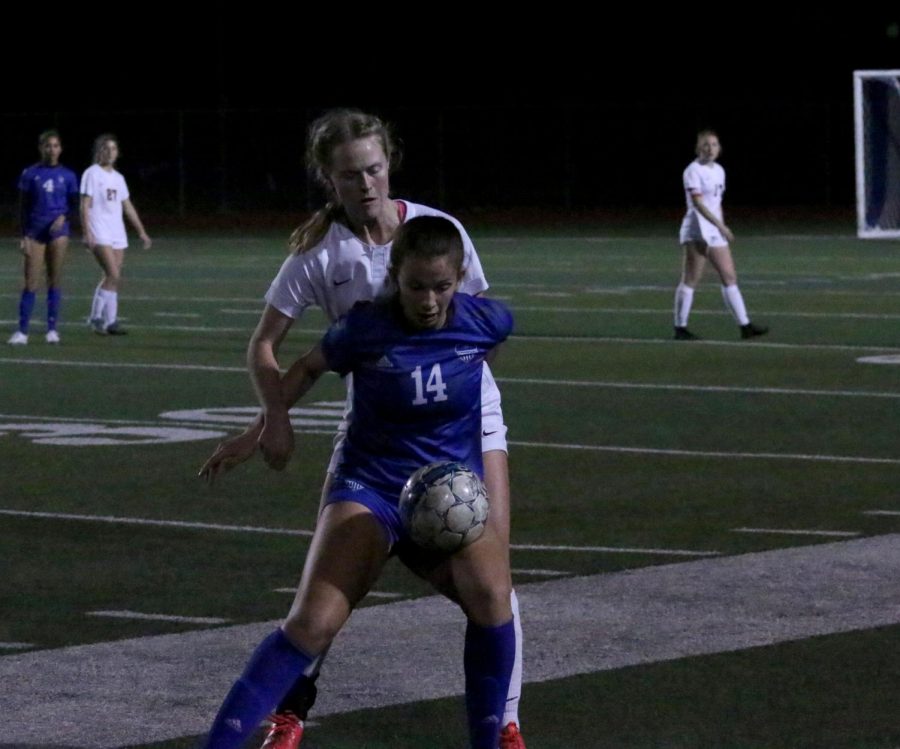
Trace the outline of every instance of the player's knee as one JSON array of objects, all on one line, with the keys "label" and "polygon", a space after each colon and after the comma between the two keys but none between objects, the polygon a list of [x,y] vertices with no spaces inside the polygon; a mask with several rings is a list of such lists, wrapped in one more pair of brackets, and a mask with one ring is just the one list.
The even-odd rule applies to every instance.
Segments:
[{"label": "player's knee", "polygon": [[510,620],[512,614],[510,605],[511,585],[509,578],[494,579],[479,581],[461,592],[462,606],[468,618],[481,626],[495,626]]},{"label": "player's knee", "polygon": [[330,617],[320,612],[308,612],[301,610],[290,614],[281,627],[288,638],[306,652],[313,654],[321,653],[328,647],[340,629],[342,622],[335,617]]}]

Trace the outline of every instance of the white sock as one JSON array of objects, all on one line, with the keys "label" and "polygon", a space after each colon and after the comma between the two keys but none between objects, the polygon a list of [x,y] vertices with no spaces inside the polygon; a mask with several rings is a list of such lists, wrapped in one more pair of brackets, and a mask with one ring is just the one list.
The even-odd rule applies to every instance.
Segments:
[{"label": "white sock", "polygon": [[106,291],[102,293],[106,294],[106,304],[104,310],[104,322],[106,327],[108,327],[116,322],[117,318],[118,294],[114,291]]},{"label": "white sock", "polygon": [[737,285],[722,286],[722,295],[726,307],[731,313],[739,325],[743,326],[750,322],[741,293]]},{"label": "white sock", "polygon": [[98,285],[94,293],[90,315],[90,320],[101,319],[103,318],[104,309],[106,302],[105,291]]},{"label": "white sock", "polygon": [[680,282],[676,289],[674,308],[674,327],[686,327],[693,302],[694,289]]},{"label": "white sock", "polygon": [[511,673],[509,689],[505,705],[502,723],[503,727],[512,722],[519,726],[518,708],[521,694],[523,670],[522,665],[523,640],[518,601],[515,591],[512,589],[510,597],[515,635],[515,655],[512,673]]}]

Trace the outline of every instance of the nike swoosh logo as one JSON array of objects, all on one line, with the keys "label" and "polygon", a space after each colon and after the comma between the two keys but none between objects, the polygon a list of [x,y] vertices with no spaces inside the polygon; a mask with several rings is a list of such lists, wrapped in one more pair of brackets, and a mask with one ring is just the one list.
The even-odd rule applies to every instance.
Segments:
[{"label": "nike swoosh logo", "polygon": [[350,282],[353,279],[349,278],[341,281],[334,280],[333,283],[334,286],[340,286]]},{"label": "nike swoosh logo", "polygon": [[498,431],[496,430],[488,432],[489,431],[482,431],[482,436],[486,437],[496,433]]}]

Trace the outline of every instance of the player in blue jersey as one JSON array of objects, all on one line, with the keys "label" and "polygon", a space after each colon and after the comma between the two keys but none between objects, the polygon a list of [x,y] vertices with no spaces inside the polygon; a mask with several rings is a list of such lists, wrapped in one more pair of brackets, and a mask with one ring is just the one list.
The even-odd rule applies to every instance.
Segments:
[{"label": "player in blue jersey", "polygon": [[[261,451],[269,467],[283,469],[292,452],[294,437],[287,410],[328,370],[354,375],[353,416],[346,438],[342,463],[326,497],[293,606],[281,627],[260,644],[220,709],[204,746],[219,749],[237,749],[291,688],[300,674],[311,673],[353,610],[372,587],[389,557],[409,545],[397,508],[400,491],[408,475],[425,463],[446,459],[465,461],[481,475],[481,378],[484,358],[509,335],[513,318],[501,303],[456,292],[463,275],[463,244],[455,224],[442,217],[418,217],[400,227],[394,240],[390,273],[397,292],[387,299],[358,305],[331,327],[319,344],[295,362],[282,379],[278,393],[266,401],[255,427]],[[462,608],[468,620],[464,658],[471,747],[496,749],[515,650],[507,549],[499,530],[489,523],[480,539],[452,555],[432,558],[415,568]]]},{"label": "player in blue jersey", "polygon": [[[437,209],[390,197],[390,175],[400,159],[390,128],[376,116],[356,110],[340,109],[328,111],[310,125],[306,147],[308,168],[328,196],[326,205],[314,213],[291,237],[291,252],[266,294],[266,306],[248,347],[248,363],[255,388],[262,403],[280,392],[281,370],[278,351],[292,324],[311,306],[319,306],[331,322],[346,314],[356,301],[376,299],[391,291],[388,274],[394,235],[403,222],[422,215],[442,216],[453,221],[463,238],[465,275],[459,290],[475,296],[488,288],[475,247],[460,223]],[[482,377],[482,450],[486,484],[491,500],[490,524],[494,525],[508,550],[510,527],[510,498],[506,434],[499,391],[487,364]],[[316,671],[301,678],[272,717],[273,726],[264,744],[265,749],[297,749],[302,738],[303,724],[316,696]],[[516,629],[516,659],[501,732],[501,749],[525,749],[518,714],[522,677],[522,637],[515,591],[510,598]],[[259,448],[254,425],[242,434],[222,443],[202,470],[209,478],[251,457]],[[353,415],[351,409],[340,426],[322,492],[324,502],[342,459],[344,438]]]},{"label": "player in blue jersey", "polygon": [[24,282],[19,305],[19,327],[7,342],[11,345],[25,345],[28,341],[29,327],[41,275],[46,274],[47,298],[47,329],[45,338],[48,343],[56,344],[60,341],[57,326],[61,299],[60,278],[70,234],[69,220],[78,213],[79,191],[75,173],[58,162],[63,149],[59,133],[54,130],[47,130],[39,135],[38,148],[42,161],[24,169],[18,183],[19,195],[19,215],[21,234],[20,246],[24,259]]}]

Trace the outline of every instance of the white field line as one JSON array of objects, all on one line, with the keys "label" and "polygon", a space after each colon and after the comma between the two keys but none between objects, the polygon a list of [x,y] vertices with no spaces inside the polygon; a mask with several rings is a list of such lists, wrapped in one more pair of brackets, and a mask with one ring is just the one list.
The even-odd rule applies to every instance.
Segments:
[{"label": "white field line", "polygon": [[0,515],[56,520],[67,520],[83,522],[92,522],[122,525],[129,525],[177,528],[277,535],[311,537],[314,533],[310,530],[264,527],[167,520],[113,516],[107,516],[0,509]]},{"label": "white field line", "polygon": [[[605,314],[671,315],[671,308],[644,308],[610,307],[599,308],[535,306],[527,306],[513,305],[513,312],[546,312],[584,314],[598,313]],[[824,319],[852,319],[893,320],[900,319],[900,313],[896,313],[810,312],[788,312],[764,311],[754,310],[754,317],[759,319],[773,317]],[[706,310],[694,309],[690,314],[705,316],[728,316],[728,312],[724,310]]]},{"label": "white field line", "polygon": [[[314,531],[307,530],[216,524],[182,521],[160,520],[115,516],[101,516],[0,509],[0,515],[56,520],[68,520],[117,524],[184,528],[202,530],[228,531],[242,533],[261,533],[275,535],[302,536],[311,537]],[[595,552],[683,556],[714,556],[720,553],[715,551],[698,551],[612,547],[594,546],[528,545],[510,545],[512,549],[547,551]]]},{"label": "white field line", "polygon": [[199,318],[202,316],[198,313],[169,312],[155,312],[152,314],[156,317],[171,318],[180,318],[184,317],[189,318]]},{"label": "white field line", "polygon": [[740,528],[733,528],[731,532],[753,534],[767,534],[797,536],[824,537],[847,538],[860,536],[861,532],[851,531],[835,531],[791,529],[755,528],[742,527]]},{"label": "white field line", "polygon": [[757,339],[751,342],[740,340],[731,341],[703,339],[688,342],[676,341],[670,337],[662,338],[636,338],[592,336],[541,336],[537,335],[521,336],[513,335],[508,340],[525,343],[536,342],[587,344],[601,343],[626,345],[639,344],[649,345],[702,346],[740,347],[747,350],[758,349],[848,351],[881,351],[900,352],[900,346],[830,344],[798,344],[767,342]]},{"label": "white field line", "polygon": [[565,576],[571,574],[570,572],[557,570],[541,569],[521,569],[513,568],[510,573],[522,575],[539,576],[550,577]]},{"label": "white field line", "polygon": [[[557,443],[522,441],[512,441],[508,444],[521,447],[617,453],[691,457],[710,457],[771,460],[795,460],[799,461],[894,465],[900,464],[900,459],[796,453],[759,453],[712,451],[604,445],[587,445],[568,443]],[[187,427],[212,426],[206,422],[177,422],[173,421],[151,422],[72,419],[55,419],[51,417],[27,417],[19,415],[6,415],[0,414],[0,418],[7,418],[19,420],[38,420],[51,422],[60,421],[80,423],[92,423],[101,422],[150,425],[157,426],[161,424],[171,426],[177,425]],[[333,429],[325,429],[303,428],[304,433],[328,435],[333,435]]]},{"label": "white field line", "polygon": [[671,384],[667,383],[642,383],[578,380],[563,380],[542,378],[496,377],[497,382],[505,384],[519,384],[573,387],[588,387],[632,390],[652,390],[702,392],[740,393],[766,395],[798,395],[818,397],[864,397],[900,399],[900,392],[890,392],[843,390],[828,390],[797,388],[751,387]]},{"label": "white field line", "polygon": [[214,625],[228,623],[228,619],[212,617],[195,617],[160,614],[149,614],[126,610],[99,610],[86,612],[87,616],[136,620],[160,621],[197,624]]},{"label": "white field line", "polygon": [[[29,422],[33,421],[55,423],[116,424],[130,426],[164,427],[168,426],[190,428],[190,429],[205,428],[214,431],[221,429],[232,429],[237,430],[246,425],[231,421],[189,420],[168,420],[108,419],[109,418],[94,419],[71,417],[55,417],[9,414],[0,414],[0,419],[4,419]],[[333,420],[318,421],[314,419],[306,419],[292,415],[292,422],[296,429],[302,426],[303,434],[311,434],[334,435],[340,414]],[[310,427],[316,425],[328,425],[329,428],[317,429]],[[314,409],[305,409],[305,413],[311,413]],[[321,414],[328,413],[321,410]]]},{"label": "white field line", "polygon": [[863,515],[879,516],[896,517],[900,517],[900,511],[882,510],[873,510],[869,511],[864,511]]},{"label": "white field line", "polygon": [[31,643],[19,642],[0,642],[0,650],[22,650],[31,649],[37,646]]},{"label": "white field line", "polygon": [[634,547],[584,546],[558,545],[516,544],[510,544],[510,549],[529,551],[552,551],[627,554],[639,554],[686,557],[704,557],[719,556],[721,552],[711,550],[707,551]]},{"label": "white field line", "polygon": [[[665,383],[646,383],[513,377],[496,377],[497,381],[504,384],[515,384],[618,389],[737,393],[768,395],[799,395],[817,397],[844,397],[900,399],[900,392],[892,392],[763,387],[696,385]],[[159,371],[202,371],[246,374],[246,367],[184,364],[157,364],[134,362],[108,362],[20,358],[0,358],[0,365],[7,364],[138,369],[151,369]]]},{"label": "white field line", "polygon": [[644,448],[617,446],[585,445],[541,442],[509,441],[511,446],[577,450],[633,454],[646,454],[688,457],[710,457],[773,460],[789,460],[821,462],[900,465],[900,459],[888,458],[872,458],[860,456],[845,456],[810,454],[729,452],[674,449]]}]

